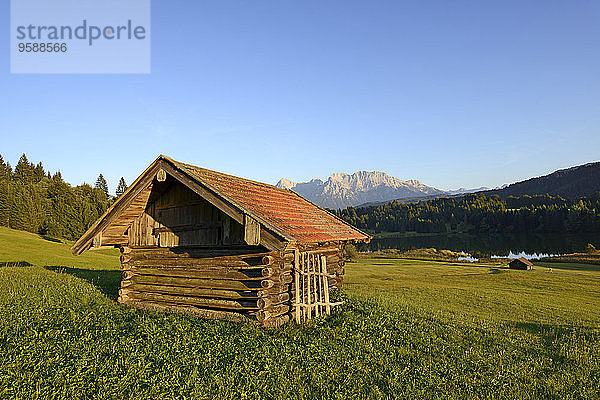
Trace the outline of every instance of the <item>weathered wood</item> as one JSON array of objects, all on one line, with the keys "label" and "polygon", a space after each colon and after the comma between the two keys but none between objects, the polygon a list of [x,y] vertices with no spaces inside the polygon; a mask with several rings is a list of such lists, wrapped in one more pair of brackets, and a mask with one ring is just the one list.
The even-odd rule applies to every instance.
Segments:
[{"label": "weathered wood", "polygon": [[262,298],[272,296],[272,295],[281,293],[288,292],[290,289],[288,284],[279,284],[267,289],[262,289],[262,288],[258,290],[258,296]]},{"label": "weathered wood", "polygon": [[112,249],[116,247],[113,245],[102,245],[98,247],[92,247],[89,249],[90,251],[105,250]]},{"label": "weathered wood", "polygon": [[92,243],[92,247],[94,248],[98,248],[102,246],[102,232],[98,232],[94,237]]},{"label": "weathered wood", "polygon": [[249,245],[259,245],[261,241],[260,236],[261,231],[260,224],[256,220],[249,216],[250,215],[244,214],[244,241]]},{"label": "weathered wood", "polygon": [[289,292],[285,292],[268,297],[264,298],[259,298],[257,303],[258,307],[262,309],[279,304],[286,302],[290,300],[290,294]]},{"label": "weathered wood", "polygon": [[325,256],[321,256],[321,271],[323,274],[322,278],[322,282],[324,290],[324,298],[326,306],[325,307],[327,315],[331,315],[331,308],[329,294],[329,289],[328,280],[326,276],[327,266],[327,257]]},{"label": "weathered wood", "polygon": [[[98,232],[102,232],[112,222],[111,217],[115,215],[120,215],[120,218],[130,218],[124,211],[136,198],[141,192],[146,191],[149,196],[154,175],[160,164],[165,162],[158,158],[154,163],[149,166],[130,186],[116,201],[84,234],[73,246],[71,250],[73,254],[81,254],[87,247],[89,243]],[[143,207],[141,210],[136,210],[131,213],[134,219],[140,213],[144,211]]]},{"label": "weathered wood", "polygon": [[281,251],[285,247],[285,243],[269,232],[268,229],[261,227],[260,245],[270,250]]},{"label": "weathered wood", "polygon": [[171,295],[162,293],[142,292],[130,290],[123,293],[124,298],[128,297],[135,300],[139,300],[183,305],[218,309],[239,310],[254,310],[258,309],[256,302],[243,300],[229,300],[208,298],[194,297],[179,295]]},{"label": "weathered wood", "polygon": [[131,248],[127,246],[121,246],[119,249],[121,254],[127,254],[131,253]]},{"label": "weathered wood", "polygon": [[223,320],[234,322],[250,322],[251,320],[246,316],[236,312],[205,309],[189,306],[176,305],[153,302],[133,300],[129,300],[121,302],[138,309],[145,310],[168,312],[172,312],[195,315],[206,319]]},{"label": "weathered wood", "polygon": [[129,288],[136,291],[143,292],[161,293],[175,295],[180,295],[196,297],[204,297],[228,299],[239,299],[254,300],[258,299],[258,294],[257,290],[250,290],[246,291],[238,290],[231,290],[215,289],[192,287],[168,286],[156,284],[144,284],[134,283],[131,281],[126,281],[130,283],[123,288]]},{"label": "weathered wood", "polygon": [[250,248],[246,247],[238,248],[218,248],[212,247],[201,246],[197,247],[181,247],[171,248],[141,247],[132,249],[132,257],[135,259],[149,259],[184,258],[210,258],[226,260],[228,259],[235,260],[248,260],[245,262],[251,262],[256,265],[262,265],[262,258],[266,255],[276,256],[277,252],[270,251],[266,252],[258,248]]},{"label": "weathered wood", "polygon": [[287,268],[283,269],[277,268],[268,267],[261,270],[263,271],[261,272],[264,277],[270,278],[270,277],[282,275],[286,273],[291,273],[291,268]]},{"label": "weathered wood", "polygon": [[222,268],[256,271],[260,274],[263,270],[262,265],[253,265],[241,260],[217,260],[210,258],[199,259],[187,258],[182,258],[178,259],[172,258],[170,259],[132,259],[128,261],[129,264],[136,267],[157,267],[155,268],[167,267],[187,269]]},{"label": "weathered wood", "polygon": [[[306,299],[305,304],[311,304],[312,302],[311,279],[310,280],[311,277],[307,275],[306,278],[307,284]],[[310,272],[309,259],[309,255],[306,253],[304,253],[305,259],[304,258],[305,266],[305,272]],[[308,319],[312,319],[312,307],[308,307]]]},{"label": "weathered wood", "polygon": [[300,256],[299,258],[300,253],[298,249],[295,249],[294,254],[295,274],[294,278],[295,290],[294,296],[296,305],[295,308],[296,312],[295,319],[298,324],[301,322],[300,309],[299,302],[300,304],[300,281],[299,266]]},{"label": "weathered wood", "polygon": [[221,228],[223,224],[217,223],[206,223],[202,224],[191,224],[171,226],[164,226],[152,229],[152,232],[154,235],[165,232],[173,233],[182,232],[193,231],[201,229],[208,229]]},{"label": "weathered wood", "polygon": [[275,280],[267,279],[263,279],[261,282],[261,286],[266,289],[272,288],[273,287],[279,284],[291,283],[292,279],[291,275],[286,275],[282,277],[282,279]]},{"label": "weathered wood", "polygon": [[290,309],[290,306],[286,304],[279,304],[277,305],[271,306],[264,309],[259,310],[256,314],[256,319],[262,322],[267,319],[272,318],[288,313]]},{"label": "weathered wood", "polygon": [[164,276],[190,278],[234,280],[263,280],[264,278],[259,270],[240,270],[232,268],[217,267],[191,268],[168,268],[164,267],[160,268],[145,268],[142,266],[134,266],[128,265],[124,270],[130,271],[136,274],[143,275]]},{"label": "weathered wood", "polygon": [[265,265],[271,265],[275,263],[276,262],[276,258],[271,255],[267,255],[262,258],[262,264]]},{"label": "weathered wood", "polygon": [[124,273],[129,273],[126,279],[131,279],[134,283],[149,284],[155,284],[169,286],[191,287],[215,289],[238,290],[249,290],[261,288],[260,281],[248,281],[226,280],[204,279],[193,278],[171,277],[162,276],[142,275],[133,274],[129,271],[125,271]]},{"label": "weathered wood", "polygon": [[187,174],[182,172],[177,168],[170,164],[165,163],[163,167],[170,175],[174,177],[180,182],[218,208],[223,212],[236,221],[241,224],[243,224],[243,213],[235,207],[229,204],[213,193],[212,189],[208,189],[205,185],[203,185],[196,180],[190,178]]}]

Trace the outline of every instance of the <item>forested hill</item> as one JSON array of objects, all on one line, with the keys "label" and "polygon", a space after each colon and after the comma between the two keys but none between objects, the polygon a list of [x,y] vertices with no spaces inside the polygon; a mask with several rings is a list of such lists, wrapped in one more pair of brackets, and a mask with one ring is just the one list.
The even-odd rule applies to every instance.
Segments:
[{"label": "forested hill", "polygon": [[593,194],[600,191],[600,161],[583,165],[556,171],[548,175],[519,182],[510,185],[504,188],[481,192],[489,196],[497,194],[502,198],[506,198],[510,196],[537,195],[548,195],[559,196],[566,199],[575,199]]},{"label": "forested hill", "polygon": [[396,201],[379,206],[362,208],[348,208],[337,212],[337,215],[358,228],[376,233],[389,232],[500,234],[543,234],[547,233],[560,234],[584,232],[600,234],[600,192],[586,198],[571,200],[555,196],[528,196],[501,198],[497,195],[489,196],[479,193],[459,197],[441,198],[409,204],[402,204]]},{"label": "forested hill", "polygon": [[[84,233],[87,229],[99,216],[103,214],[114,199],[108,192],[107,183],[101,173],[94,187],[84,184],[73,187],[63,180],[59,171],[53,174],[45,170],[41,162],[37,164],[29,162],[25,154],[23,154],[14,169],[0,156],[0,225],[14,229],[23,230],[50,236],[71,239],[76,239]],[[122,177],[117,191],[121,193],[127,188]]]}]

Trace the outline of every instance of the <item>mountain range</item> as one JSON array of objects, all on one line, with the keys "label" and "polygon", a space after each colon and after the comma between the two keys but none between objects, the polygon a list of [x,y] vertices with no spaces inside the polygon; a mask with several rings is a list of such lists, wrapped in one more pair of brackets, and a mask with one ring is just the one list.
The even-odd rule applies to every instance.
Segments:
[{"label": "mountain range", "polygon": [[352,174],[340,173],[334,173],[325,182],[317,178],[307,182],[296,182],[283,178],[275,186],[292,190],[321,206],[332,209],[342,209],[352,206],[369,206],[382,204],[395,200],[405,203],[436,198],[446,196],[455,196],[470,193],[481,192],[487,195],[498,195],[502,198],[512,196],[550,194],[569,199],[573,199],[589,195],[600,191],[600,161],[583,165],[560,170],[544,176],[530,179],[493,189],[483,187],[472,189],[462,188],[452,191],[445,191],[424,184],[418,180],[409,180],[405,181],[377,171],[360,171]]},{"label": "mountain range", "polygon": [[422,198],[428,196],[435,196],[456,194],[482,190],[488,188],[472,189],[462,189],[452,192],[447,192],[424,184],[417,180],[409,180],[405,181],[377,171],[360,171],[352,174],[340,173],[334,173],[325,181],[314,179],[308,182],[294,182],[288,179],[281,179],[276,186],[280,188],[290,189],[307,198],[320,206],[332,209],[341,209],[351,206],[357,206],[369,203],[382,203],[397,199],[412,198]]}]

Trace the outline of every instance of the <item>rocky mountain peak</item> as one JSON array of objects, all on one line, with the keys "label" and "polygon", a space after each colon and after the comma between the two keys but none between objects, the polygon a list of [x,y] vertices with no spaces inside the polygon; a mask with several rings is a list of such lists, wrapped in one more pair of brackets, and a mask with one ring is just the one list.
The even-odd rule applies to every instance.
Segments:
[{"label": "rocky mountain peak", "polygon": [[383,202],[406,197],[415,197],[436,194],[443,194],[441,190],[425,185],[417,180],[404,181],[379,171],[359,171],[352,174],[342,173],[334,173],[324,182],[319,179],[314,179],[308,182],[297,183],[287,179],[281,179],[277,185],[279,187],[293,190],[312,201],[324,207],[336,209],[359,205],[370,202]]}]

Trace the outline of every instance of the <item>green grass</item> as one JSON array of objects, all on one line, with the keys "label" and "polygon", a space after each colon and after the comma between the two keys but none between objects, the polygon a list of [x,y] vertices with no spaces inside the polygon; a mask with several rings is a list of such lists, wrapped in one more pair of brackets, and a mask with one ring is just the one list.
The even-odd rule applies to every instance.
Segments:
[{"label": "green grass", "polygon": [[539,266],[530,271],[509,270],[501,264],[463,264],[397,259],[378,259],[374,260],[360,260],[346,265],[345,287],[353,294],[365,298],[376,298],[385,305],[417,308],[425,312],[446,314],[452,318],[474,318],[497,321],[530,322],[558,325],[570,324],[579,326],[600,327],[600,272],[594,271],[595,266],[587,265],[592,271],[582,271],[580,266],[572,270],[553,270]]},{"label": "green grass", "polygon": [[[22,399],[89,398],[99,399],[126,398],[170,399],[175,398],[339,398],[598,398],[600,394],[600,319],[598,315],[599,279],[597,272],[553,273],[530,271],[493,271],[485,268],[403,260],[365,260],[347,265],[345,291],[338,296],[346,302],[330,319],[318,319],[304,328],[289,324],[278,330],[262,329],[250,324],[237,324],[155,312],[141,312],[116,304],[106,291],[113,282],[104,282],[114,271],[116,255],[92,253],[85,263],[68,255],[68,244],[49,244],[34,235],[0,229],[0,261],[26,261],[36,266],[22,267],[0,267],[0,398]],[[66,268],[43,268],[44,264],[58,266],[62,258]]]},{"label": "green grass", "polygon": [[71,242],[66,241],[58,242],[53,239],[45,239],[41,236],[33,233],[22,231],[18,231],[3,227],[0,227],[0,262],[24,262],[35,265],[44,266],[59,266],[75,268],[106,270],[119,270],[119,265],[118,250],[105,250],[89,251],[79,256],[73,256],[70,251]]}]

